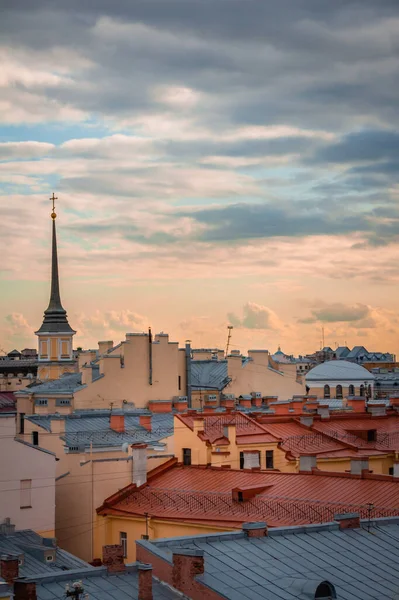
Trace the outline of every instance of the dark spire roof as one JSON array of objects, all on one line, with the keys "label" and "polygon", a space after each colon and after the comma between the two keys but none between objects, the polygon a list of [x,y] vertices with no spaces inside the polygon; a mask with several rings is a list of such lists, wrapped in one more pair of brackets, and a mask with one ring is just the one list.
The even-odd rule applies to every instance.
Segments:
[{"label": "dark spire roof", "polygon": [[72,334],[76,333],[69,325],[66,312],[61,303],[59,287],[58,262],[57,253],[56,228],[55,223],[55,214],[53,211],[52,215],[52,263],[51,290],[50,299],[48,307],[44,313],[44,318],[42,326],[35,334],[48,333],[57,333]]}]

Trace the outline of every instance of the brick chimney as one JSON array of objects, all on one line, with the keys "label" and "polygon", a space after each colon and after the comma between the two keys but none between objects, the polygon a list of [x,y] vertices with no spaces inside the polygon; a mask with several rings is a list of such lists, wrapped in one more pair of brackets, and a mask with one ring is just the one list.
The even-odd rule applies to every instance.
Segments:
[{"label": "brick chimney", "polygon": [[243,523],[242,528],[245,534],[249,538],[260,537],[264,537],[268,535],[268,528],[266,522],[246,522],[248,523]]},{"label": "brick chimney", "polygon": [[2,555],[0,558],[0,575],[9,585],[13,583],[15,579],[19,578],[19,560],[18,556],[14,555]]},{"label": "brick chimney", "polygon": [[138,600],[153,600],[152,583],[152,564],[138,564],[139,578],[139,583]]},{"label": "brick chimney", "polygon": [[368,457],[360,457],[358,458],[351,458],[350,464],[351,466],[351,471],[350,469],[351,474],[358,475],[362,475],[363,470],[368,472],[369,468],[369,462]]},{"label": "brick chimney", "polygon": [[299,472],[312,472],[312,469],[317,468],[317,459],[316,455],[305,454],[301,454],[299,458]]},{"label": "brick chimney", "polygon": [[24,580],[21,579],[14,582],[14,600],[37,600],[36,585],[34,581],[28,579]]},{"label": "brick chimney", "polygon": [[178,548],[173,553],[172,585],[178,590],[186,592],[193,588],[195,577],[204,573],[204,551],[197,549],[192,549]]},{"label": "brick chimney", "polygon": [[148,431],[151,432],[152,430],[152,416],[150,415],[140,415],[139,418],[139,422],[140,426],[144,428]]},{"label": "brick chimney", "polygon": [[349,529],[360,528],[360,517],[359,513],[348,513],[344,514],[338,514],[334,515],[334,520],[338,522],[340,530]]},{"label": "brick chimney", "polygon": [[146,483],[147,479],[147,444],[143,443],[132,444],[132,456],[133,460],[132,475],[132,482],[138,487]]},{"label": "brick chimney", "polygon": [[124,557],[123,548],[121,545],[105,545],[102,549],[102,559],[103,565],[107,567],[108,573],[114,573],[121,572],[125,571]]},{"label": "brick chimney", "polygon": [[116,432],[121,433],[125,432],[125,424],[124,415],[122,414],[115,414],[111,413],[110,420],[110,427],[112,430]]}]

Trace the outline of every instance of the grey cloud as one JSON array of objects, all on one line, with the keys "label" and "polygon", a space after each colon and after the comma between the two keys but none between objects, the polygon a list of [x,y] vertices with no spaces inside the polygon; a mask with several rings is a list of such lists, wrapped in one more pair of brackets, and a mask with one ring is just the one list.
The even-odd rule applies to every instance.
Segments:
[{"label": "grey cloud", "polygon": [[359,303],[353,306],[346,305],[342,303],[333,303],[329,304],[324,304],[317,308],[311,309],[311,317],[305,318],[298,321],[307,324],[313,323],[318,321],[327,323],[346,322],[356,322],[364,320],[370,315],[370,310],[368,306]]},{"label": "grey cloud", "polygon": [[396,158],[399,154],[399,132],[386,130],[377,130],[373,131],[362,131],[349,134],[345,136],[338,143],[327,146],[320,150],[317,156],[321,160],[329,162],[345,163],[348,162],[377,161],[385,159]]}]

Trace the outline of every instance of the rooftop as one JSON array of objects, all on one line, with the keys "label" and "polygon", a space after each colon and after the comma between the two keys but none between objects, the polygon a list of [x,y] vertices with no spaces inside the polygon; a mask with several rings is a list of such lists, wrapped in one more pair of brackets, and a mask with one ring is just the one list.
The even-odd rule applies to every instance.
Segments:
[{"label": "rooftop", "polygon": [[198,555],[204,555],[204,573],[195,577],[198,583],[229,600],[312,600],[323,597],[315,594],[321,582],[329,582],[335,589],[336,597],[340,600],[391,600],[399,595],[399,572],[396,566],[399,561],[399,519],[377,519],[371,523],[370,532],[366,521],[359,528],[341,530],[337,521],[323,525],[269,529],[267,537],[248,537],[244,531],[230,533],[158,540],[150,542],[139,540],[137,546],[147,552],[145,556],[155,555],[171,562],[173,552],[178,552],[181,548],[196,550]]},{"label": "rooftop", "polygon": [[215,361],[217,360],[192,360],[191,365],[192,389],[203,389],[222,390],[229,382],[227,360]]},{"label": "rooftop", "polygon": [[19,394],[34,394],[39,395],[53,393],[72,393],[82,387],[81,380],[81,373],[68,373],[55,380],[47,381],[43,383],[33,383],[23,390],[17,393]]},{"label": "rooftop", "polygon": [[[240,412],[236,412],[231,414],[224,413],[220,413],[216,415],[209,415],[198,413],[196,418],[203,418],[204,426],[204,432],[201,439],[208,441],[213,444],[218,444],[229,443],[225,436],[225,426],[230,425],[236,425],[237,444],[277,442],[279,438],[268,432],[264,427],[248,416]],[[177,415],[177,418],[192,430],[194,426],[194,415]]]},{"label": "rooftop", "polygon": [[[226,469],[215,467],[183,466],[174,459],[149,473],[147,484],[138,489],[132,484],[107,499],[98,510],[99,514],[130,515],[143,515],[148,511],[155,517],[170,519],[188,519],[192,522],[223,523],[228,526],[236,527],[249,520],[266,520],[270,526],[316,523],[331,521],[334,514],[355,511],[366,517],[368,503],[374,503],[374,516],[399,516],[399,480],[389,476],[356,476],[348,474],[317,471],[310,473],[287,473]],[[250,492],[251,497],[249,501],[240,502],[233,498],[233,490],[245,490]]]},{"label": "rooftop", "polygon": [[[18,555],[22,558],[19,571],[20,576],[27,577],[34,577],[37,573],[50,574],[63,573],[67,570],[72,570],[82,568],[91,568],[86,562],[72,555],[68,552],[58,547],[54,546],[52,538],[43,538],[38,534],[31,530],[14,531],[12,525],[8,525],[2,524],[0,528],[0,554]],[[45,560],[44,552],[53,549],[55,553],[54,561],[49,562]],[[10,533],[3,533],[8,530]]]},{"label": "rooftop", "polygon": [[348,362],[345,360],[331,360],[318,365],[309,371],[306,376],[306,382],[310,383],[314,381],[336,381],[340,382],[345,381],[374,381],[374,376],[369,371],[360,365]]},{"label": "rooftop", "polygon": [[[126,565],[126,571],[119,573],[108,573],[106,567],[80,569],[70,573],[64,573],[49,577],[37,574],[32,578],[36,583],[37,600],[58,600],[65,597],[65,589],[67,584],[71,585],[78,580],[91,600],[138,600],[139,574],[136,564]],[[158,581],[153,580],[153,600],[164,600],[181,599],[181,595]]]},{"label": "rooftop", "polygon": [[124,442],[131,443],[145,442],[149,444],[156,442],[173,435],[173,413],[154,413],[151,417],[152,430],[150,431],[140,425],[140,414],[151,415],[148,411],[143,410],[134,412],[113,411],[113,414],[124,414],[125,431],[121,433],[113,430],[110,425],[110,410],[93,410],[91,411],[76,411],[69,415],[33,415],[24,417],[47,431],[51,431],[51,421],[55,419],[61,419],[65,421],[65,433],[61,433],[60,437],[65,440],[66,445],[70,447],[80,446],[87,447],[91,444],[95,447],[106,447],[115,446],[120,447]]},{"label": "rooftop", "polygon": [[6,413],[15,412],[16,410],[16,398],[12,392],[0,392],[0,413]]}]

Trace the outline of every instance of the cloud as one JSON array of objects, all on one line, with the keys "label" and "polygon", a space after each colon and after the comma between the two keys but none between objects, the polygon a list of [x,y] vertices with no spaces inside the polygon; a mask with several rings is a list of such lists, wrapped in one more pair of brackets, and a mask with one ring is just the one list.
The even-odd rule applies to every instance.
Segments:
[{"label": "cloud", "polygon": [[353,306],[346,305],[342,303],[336,303],[326,304],[322,303],[318,307],[311,310],[311,317],[300,320],[303,323],[313,323],[318,321],[327,323],[346,322],[354,322],[366,319],[370,314],[370,307],[359,303]]},{"label": "cloud", "polygon": [[228,313],[228,319],[231,325],[235,327],[251,329],[263,329],[276,330],[280,329],[282,325],[276,314],[268,307],[259,305],[248,301],[243,308],[243,317],[241,318],[232,313]]},{"label": "cloud", "polygon": [[106,339],[111,339],[117,343],[125,337],[125,333],[137,332],[141,332],[148,329],[148,320],[144,317],[135,313],[128,309],[118,311],[114,310],[110,311],[102,312],[98,310],[89,315],[83,314],[75,315],[70,320],[78,331],[78,336],[80,340],[85,339],[87,343],[96,345],[99,340]]}]

